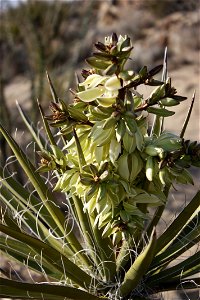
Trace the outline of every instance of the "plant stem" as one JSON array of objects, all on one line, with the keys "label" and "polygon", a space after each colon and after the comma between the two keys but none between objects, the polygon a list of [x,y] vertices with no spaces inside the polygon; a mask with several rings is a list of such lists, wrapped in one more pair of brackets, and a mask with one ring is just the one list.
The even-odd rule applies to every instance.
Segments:
[{"label": "plant stem", "polygon": [[95,217],[94,216],[90,216],[91,224],[93,229],[96,242],[98,246],[98,250],[101,258],[102,266],[103,264],[103,270],[106,283],[107,282],[113,281],[113,280],[116,275],[116,266],[115,255],[112,243],[111,242],[110,238],[102,238],[102,230],[97,227],[98,226],[94,224]]},{"label": "plant stem", "polygon": [[[86,241],[86,246],[89,247],[89,254],[92,258],[96,265],[96,267],[98,267],[101,261],[100,262],[100,257],[98,251],[98,245],[96,245],[96,242],[94,237],[94,233],[92,230],[92,228],[87,212],[84,212],[82,200],[78,197],[74,195],[72,195],[73,202],[74,204],[75,212],[74,212],[78,223],[82,232],[82,234]],[[100,270],[101,269],[97,270],[100,271]]]}]

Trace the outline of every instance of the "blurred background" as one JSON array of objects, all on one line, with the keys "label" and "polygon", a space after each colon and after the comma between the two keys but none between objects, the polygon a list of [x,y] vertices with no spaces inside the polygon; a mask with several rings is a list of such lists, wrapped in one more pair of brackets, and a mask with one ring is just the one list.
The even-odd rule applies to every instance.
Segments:
[{"label": "blurred background", "polygon": [[[105,0],[97,1],[93,0],[69,1],[0,0],[0,119],[4,126],[15,135],[16,139],[26,148],[31,139],[25,131],[16,104],[16,99],[36,125],[39,121],[39,114],[36,102],[37,98],[45,110],[45,114],[49,114],[48,107],[51,97],[46,78],[46,69],[50,75],[58,95],[63,100],[70,101],[69,88],[75,86],[75,73],[80,73],[81,68],[86,67],[85,58],[91,55],[93,42],[103,41],[105,36],[109,35],[113,32],[131,37],[134,48],[130,67],[137,71],[146,64],[150,68],[162,63],[165,47],[168,46],[168,71],[174,85],[180,95],[189,97],[186,101],[174,108],[177,114],[166,121],[166,128],[178,134],[181,130],[194,90],[196,90],[196,99],[190,123],[186,132],[185,137],[192,140],[199,140],[200,130],[199,114],[200,66],[200,0]],[[4,139],[0,135],[1,151],[1,163],[5,163],[10,154]],[[188,200],[199,186],[197,170],[193,170],[196,179],[194,188],[187,190]],[[184,292],[178,297],[165,295],[165,300],[172,299],[197,299],[185,297]],[[176,199],[176,203],[181,201],[187,192],[183,188]],[[175,208],[171,207],[168,212],[166,219],[172,218],[170,214]],[[147,87],[141,92],[144,94],[149,92]]]}]

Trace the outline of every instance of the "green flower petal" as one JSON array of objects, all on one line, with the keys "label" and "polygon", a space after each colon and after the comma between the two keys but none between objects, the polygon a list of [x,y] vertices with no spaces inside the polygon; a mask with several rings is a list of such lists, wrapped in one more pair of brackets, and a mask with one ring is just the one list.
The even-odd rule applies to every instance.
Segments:
[{"label": "green flower petal", "polygon": [[108,107],[113,105],[111,104],[114,104],[116,100],[116,97],[99,97],[97,100],[99,104],[100,105],[104,107]]},{"label": "green flower petal", "polygon": [[116,75],[112,77],[107,80],[105,84],[105,88],[110,91],[120,90],[119,89],[121,88],[121,84],[120,81]]},{"label": "green flower petal", "polygon": [[96,87],[97,88],[94,88],[84,91],[77,93],[77,97],[83,101],[86,102],[90,102],[96,100],[96,98],[97,98],[103,95],[105,89],[104,88],[100,88]]},{"label": "green flower petal", "polygon": [[84,82],[79,84],[80,86],[84,86],[87,88],[85,89],[90,89],[98,86],[98,85],[103,83],[108,77],[103,76],[96,74],[92,74],[87,77],[87,78]]}]

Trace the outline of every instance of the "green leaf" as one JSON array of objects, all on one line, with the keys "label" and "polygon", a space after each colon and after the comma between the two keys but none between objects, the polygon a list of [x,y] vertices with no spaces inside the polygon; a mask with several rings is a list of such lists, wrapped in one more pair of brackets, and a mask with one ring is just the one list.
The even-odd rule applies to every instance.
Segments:
[{"label": "green leaf", "polygon": [[116,262],[117,268],[117,272],[122,271],[125,266],[130,259],[131,257],[131,252],[130,248],[131,249],[130,245],[132,244],[132,239],[129,238],[129,240],[123,240],[122,244],[120,248],[120,250],[118,254]]},{"label": "green leaf", "polygon": [[140,194],[133,198],[135,203],[147,203],[151,206],[157,205],[161,204],[161,202],[159,198],[152,194],[142,193],[144,194]]},{"label": "green leaf", "polygon": [[59,280],[63,277],[63,272],[59,272],[53,265],[47,262],[45,258],[41,258],[34,249],[30,247],[26,244],[13,239],[8,237],[9,236],[0,236],[0,250],[6,254],[3,255],[8,256],[9,259],[16,261],[25,268],[29,268],[33,270],[42,274],[46,273],[49,277],[49,278]]},{"label": "green leaf", "polygon": [[160,100],[160,103],[164,106],[170,106],[168,107],[172,106],[175,106],[179,104],[180,102],[172,98],[162,98],[164,99]]},{"label": "green leaf", "polygon": [[32,123],[21,107],[17,101],[17,107],[24,123],[28,129],[32,136],[35,141],[42,152],[45,148],[50,148],[44,139]]},{"label": "green leaf", "polygon": [[113,281],[116,275],[116,263],[114,249],[113,245],[110,238],[106,237],[104,239],[103,235],[102,237],[103,229],[99,229],[95,223],[94,215],[90,215],[90,219],[94,234],[96,242],[98,246],[98,250],[100,254],[101,261],[101,265],[103,268],[104,275],[105,277],[104,279],[108,282]]},{"label": "green leaf", "polygon": [[[53,223],[53,219],[49,218],[50,222],[47,222],[48,212],[42,204],[42,202],[40,206],[39,200],[34,206],[27,202],[29,198],[27,198],[22,201],[14,195],[13,195],[7,190],[1,188],[1,192],[0,197],[3,202],[7,208],[3,213],[2,219],[4,219],[5,223],[10,227],[15,230],[21,231],[21,227],[24,230],[34,232],[36,236],[43,240],[59,251],[62,248],[62,253],[67,255],[72,258],[74,252],[68,247],[61,248],[63,240],[61,240],[59,235],[56,232],[56,224]],[[20,222],[14,222],[8,215],[18,215]],[[50,227],[53,233],[54,231],[54,235],[49,234],[49,229]],[[40,216],[36,217],[38,213],[40,210]]]},{"label": "green leaf", "polygon": [[[84,212],[83,204],[81,199],[78,197],[74,195],[72,195],[72,197],[74,204],[78,222],[82,231],[83,236],[86,241],[86,244],[89,249],[88,253],[92,258],[93,261],[96,265],[97,268],[100,263],[101,263],[100,259],[100,255],[98,250],[98,246],[96,243],[96,242],[93,230],[89,216],[87,212]],[[96,270],[99,271],[101,270]]]},{"label": "green leaf", "polygon": [[121,177],[127,181],[129,180],[130,175],[128,163],[128,155],[126,154],[124,154],[120,156],[117,162],[118,166],[118,172]]},{"label": "green leaf", "polygon": [[85,123],[89,120],[88,119],[85,114],[81,111],[83,109],[79,110],[76,106],[69,105],[68,108],[67,107],[70,117],[71,117],[79,122],[81,122]]},{"label": "green leaf", "polygon": [[[176,291],[179,290],[183,291],[184,290],[182,289],[187,290],[191,289],[197,291],[198,294],[198,288],[200,285],[200,279],[199,277],[193,278],[195,277],[191,278],[193,279],[180,281],[180,278],[174,279],[173,278],[173,282],[163,282],[155,287],[157,292],[174,291],[172,290]],[[151,289],[152,293],[151,291],[152,295],[154,293],[154,289]]]},{"label": "green leaf", "polygon": [[118,122],[118,124],[116,130],[116,137],[118,142],[120,142],[123,138],[126,131],[126,126],[124,120],[120,119]]},{"label": "green leaf", "polygon": [[53,99],[55,103],[58,103],[59,101],[59,99],[56,93],[55,89],[53,85],[50,77],[47,71],[46,73],[47,77],[50,88],[50,89],[52,96]]},{"label": "green leaf", "polygon": [[[19,162],[27,176],[28,177],[35,188],[37,192],[50,214],[55,217],[55,220],[61,231],[62,233],[64,226],[64,217],[61,212],[55,205],[55,201],[52,194],[50,192],[44,181],[38,173],[36,173],[36,169],[35,168],[24,153],[19,147],[12,137],[9,135],[3,127],[0,127],[1,132],[4,136]],[[51,201],[46,201],[48,199]]]},{"label": "green leaf", "polygon": [[[188,99],[186,98],[188,97],[176,95],[173,95],[173,99],[177,100],[177,101],[181,102]],[[194,94],[193,93],[193,95],[194,95]]]},{"label": "green leaf", "polygon": [[97,58],[98,59],[106,61],[110,61],[111,63],[111,61],[113,57],[114,56],[108,53],[94,52],[93,51],[93,56]]},{"label": "green leaf", "polygon": [[[185,169],[181,170],[181,173],[177,176],[175,180],[179,183],[186,184],[190,184],[194,185],[193,177],[192,176],[189,171],[188,171]],[[173,172],[172,173],[173,175]]]},{"label": "green leaf", "polygon": [[[11,219],[10,216],[10,211],[9,209],[4,207],[4,209],[2,206],[0,213],[0,219],[3,220],[3,223],[17,231],[20,231],[19,227],[16,220]],[[5,191],[1,189],[0,198],[3,202],[4,200],[4,196],[3,194]]]},{"label": "green leaf", "polygon": [[125,117],[125,124],[128,131],[130,135],[134,135],[137,131],[138,130],[136,121],[135,120],[135,119],[127,117]]},{"label": "green leaf", "polygon": [[38,106],[41,116],[44,126],[46,133],[49,139],[51,145],[56,145],[56,143],[49,127],[49,125],[46,119],[45,119],[43,111],[41,105],[39,104],[39,100],[38,102]]},{"label": "green leaf", "polygon": [[105,71],[104,70],[105,75],[111,75],[115,74],[118,68],[117,64],[111,64],[111,65],[107,67]]},{"label": "green leaf", "polygon": [[165,84],[162,85],[157,87],[151,94],[148,99],[148,104],[153,105],[155,104],[160,100],[165,97]]},{"label": "green leaf", "polygon": [[151,287],[160,284],[162,284],[162,282],[172,282],[176,279],[184,279],[187,277],[191,276],[200,272],[200,251],[199,251],[192,255],[188,258],[184,260],[180,263],[170,268],[164,270],[154,275],[150,276],[147,280],[147,284]]},{"label": "green leaf", "polygon": [[91,102],[97,99],[97,98],[102,96],[104,92],[104,88],[94,87],[96,88],[93,88],[77,93],[77,97],[83,101],[86,102]]},{"label": "green leaf", "polygon": [[117,121],[115,117],[112,116],[107,119],[105,121],[104,125],[101,127],[104,129],[110,129],[111,127],[115,127],[115,125]]},{"label": "green leaf", "polygon": [[[51,215],[47,209],[43,204],[42,206],[42,201],[38,198],[32,193],[29,192],[18,182],[4,169],[0,166],[0,178],[2,181],[2,185],[12,194],[15,199],[17,199],[16,202],[13,198],[12,205],[9,201],[9,198],[4,198],[5,202],[7,206],[14,209],[15,209],[18,205],[21,210],[24,206],[29,214],[31,212],[36,215],[38,212],[38,207],[40,204],[40,219],[51,228],[54,230],[54,234],[56,234],[56,228],[57,226],[54,220]],[[26,209],[28,208],[30,208],[30,211],[29,210]]]},{"label": "green leaf", "polygon": [[[186,251],[192,247],[200,241],[200,216],[198,215],[193,218],[188,224],[177,236],[173,243],[163,252],[161,254],[157,255],[153,261],[151,269],[155,272],[155,270],[167,265],[172,261],[174,260]],[[149,272],[152,274],[152,271]]]},{"label": "green leaf", "polygon": [[29,245],[29,246],[34,248],[34,249],[38,254],[38,255],[43,257],[51,264],[60,272],[65,272],[66,276],[72,280],[74,282],[83,287],[91,285],[92,279],[88,274],[83,271],[60,252],[48,245],[40,240],[29,235],[21,232],[19,232],[1,224],[0,225],[0,231],[9,236]]},{"label": "green leaf", "polygon": [[175,114],[175,112],[171,111],[168,110],[164,108],[148,107],[147,110],[147,112],[163,117],[167,117],[171,116]]},{"label": "green leaf", "polygon": [[154,231],[149,242],[149,243],[142,253],[137,257],[132,265],[125,275],[124,280],[121,285],[119,289],[120,291],[120,295],[123,297],[127,296],[133,290],[134,290],[142,279],[148,268],[151,263],[154,256],[154,251],[156,243],[156,235]]},{"label": "green leaf", "polygon": [[88,293],[82,290],[62,285],[48,284],[42,283],[38,284],[24,283],[1,278],[0,284],[1,288],[0,295],[2,297],[8,297],[26,299],[30,299],[30,298],[34,299],[63,300],[67,299],[68,300],[81,300],[85,299],[90,300],[100,300],[100,298],[94,295]]},{"label": "green leaf", "polygon": [[200,200],[200,191],[198,191],[191,201],[183,210],[173,222],[159,238],[158,238],[155,252],[158,253],[163,252],[167,246],[172,243],[174,239],[181,230],[187,225],[191,218],[197,214],[200,210],[199,206]]},{"label": "green leaf", "polygon": [[162,124],[160,116],[156,115],[154,115],[154,118],[152,126],[150,135],[151,137],[155,135],[156,136],[160,136],[161,132],[161,126]]},{"label": "green leaf", "polygon": [[[61,211],[55,203],[55,200],[53,196],[45,182],[42,178],[36,171],[36,170],[32,164],[28,159],[21,149],[20,149],[18,145],[2,126],[0,128],[1,132],[7,141],[10,147],[14,153],[18,161],[37,192],[44,205],[47,209],[57,225],[59,229],[62,233],[61,236],[64,235],[69,243],[70,247],[76,252],[82,251],[82,247],[72,232],[69,232],[66,236],[65,220],[64,216]],[[86,257],[82,257],[87,264],[88,260]],[[79,256],[84,256],[80,254]]]},{"label": "green leaf", "polygon": [[114,138],[115,134],[115,130],[114,127],[112,127],[108,129],[104,129],[102,128],[106,120],[102,120],[104,121],[100,121],[95,124],[92,129],[91,132],[90,136],[91,138],[95,143],[98,147],[100,147],[109,143],[110,143],[111,139]]},{"label": "green leaf", "polygon": [[78,159],[80,172],[82,172],[82,167],[87,164],[86,163],[86,162],[83,152],[79,139],[76,133],[76,131],[77,130],[73,129],[73,132],[75,140],[77,151],[78,155]]},{"label": "green leaf", "polygon": [[86,59],[86,62],[91,66],[96,69],[103,70],[107,68],[110,64],[109,60],[108,62],[101,59],[101,60],[94,57],[90,57]]},{"label": "green leaf", "polygon": [[123,137],[123,145],[125,150],[129,153],[131,153],[135,151],[136,147],[136,139],[135,135],[131,135],[126,131]]},{"label": "green leaf", "polygon": [[126,37],[123,41],[120,46],[120,51],[124,50],[123,49],[131,46],[131,42],[129,37]]},{"label": "green leaf", "polygon": [[142,79],[147,77],[147,66],[146,66],[142,67],[142,68],[139,72],[139,74]]}]

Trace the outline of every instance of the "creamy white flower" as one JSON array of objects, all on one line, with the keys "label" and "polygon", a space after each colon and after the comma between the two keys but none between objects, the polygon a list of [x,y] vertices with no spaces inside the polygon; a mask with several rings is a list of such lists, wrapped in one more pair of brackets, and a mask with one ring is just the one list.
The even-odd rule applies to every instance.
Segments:
[{"label": "creamy white flower", "polygon": [[79,84],[80,86],[84,86],[85,87],[85,91],[84,91],[77,93],[78,98],[85,102],[90,102],[96,100],[98,101],[100,105],[105,106],[109,106],[115,103],[118,92],[121,87],[120,81],[116,75],[110,76],[102,76],[98,74],[93,74],[88,76],[84,82]]}]

